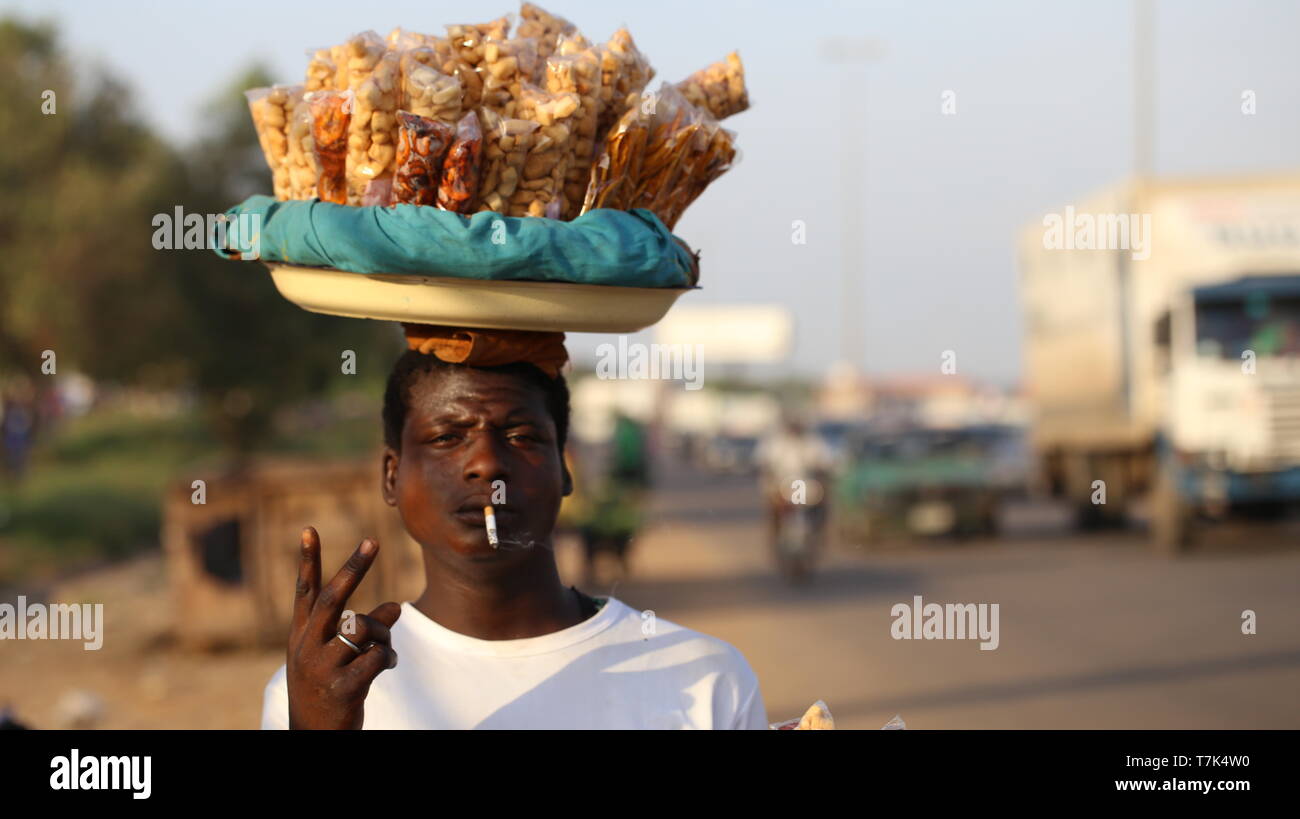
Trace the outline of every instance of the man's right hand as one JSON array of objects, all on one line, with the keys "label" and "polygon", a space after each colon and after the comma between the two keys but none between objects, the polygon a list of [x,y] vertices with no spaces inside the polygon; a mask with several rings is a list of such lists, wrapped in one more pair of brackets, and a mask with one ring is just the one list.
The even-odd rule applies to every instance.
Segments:
[{"label": "man's right hand", "polygon": [[301,557],[286,663],[290,729],[361,729],[364,719],[364,701],[375,678],[384,670],[397,666],[397,653],[391,648],[390,629],[402,612],[399,603],[385,602],[366,615],[354,615],[355,632],[342,635],[361,649],[360,653],[338,637],[346,602],[372,565],[379,548],[374,540],[367,537],[325,588],[321,589],[320,542],[316,530],[308,526],[301,535]]}]

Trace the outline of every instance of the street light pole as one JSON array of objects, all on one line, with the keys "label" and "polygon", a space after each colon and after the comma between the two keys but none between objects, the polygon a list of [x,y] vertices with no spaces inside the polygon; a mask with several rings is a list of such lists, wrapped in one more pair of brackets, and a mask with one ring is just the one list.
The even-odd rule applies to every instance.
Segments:
[{"label": "street light pole", "polygon": [[862,295],[860,284],[864,271],[862,256],[863,187],[864,107],[865,70],[859,70],[884,53],[878,42],[861,38],[834,38],[823,42],[824,55],[829,61],[846,66],[838,73],[841,87],[841,158],[840,191],[842,261],[840,332],[843,359],[859,373],[863,371]]}]

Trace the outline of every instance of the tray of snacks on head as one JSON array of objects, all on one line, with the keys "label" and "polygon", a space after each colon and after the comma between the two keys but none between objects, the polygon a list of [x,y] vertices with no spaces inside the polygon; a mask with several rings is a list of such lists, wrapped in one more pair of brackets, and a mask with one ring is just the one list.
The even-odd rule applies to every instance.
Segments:
[{"label": "tray of snacks on head", "polygon": [[603,42],[590,41],[571,23],[527,2],[518,11],[482,24],[452,24],[436,35],[396,29],[384,37],[367,30],[335,46],[309,50],[304,83],[246,91],[254,127],[271,173],[273,196],[254,196],[226,212],[230,227],[219,255],[266,263],[281,294],[305,309],[338,315],[492,328],[629,332],[655,323],[681,294],[699,286],[698,254],[672,232],[687,206],[739,160],[735,134],[719,121],[749,108],[743,68],[736,52],[678,82],[651,86],[656,73],[624,27]]}]

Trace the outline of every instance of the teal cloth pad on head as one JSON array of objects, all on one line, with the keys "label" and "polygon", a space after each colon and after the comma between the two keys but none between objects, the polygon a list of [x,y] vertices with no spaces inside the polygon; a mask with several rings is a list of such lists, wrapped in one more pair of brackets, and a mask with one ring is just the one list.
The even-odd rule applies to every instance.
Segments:
[{"label": "teal cloth pad on head", "polygon": [[[526,217],[507,217],[491,211],[465,216],[431,207],[402,204],[392,207],[352,207],[312,200],[278,201],[269,196],[255,195],[227,211],[226,248],[256,248],[260,260],[362,273],[379,273],[500,280],[534,280],[622,286],[679,288],[691,286],[692,255],[650,210],[595,209],[571,221]],[[236,259],[239,254],[218,247],[217,254]],[[241,232],[257,231],[254,236],[240,236]]]}]

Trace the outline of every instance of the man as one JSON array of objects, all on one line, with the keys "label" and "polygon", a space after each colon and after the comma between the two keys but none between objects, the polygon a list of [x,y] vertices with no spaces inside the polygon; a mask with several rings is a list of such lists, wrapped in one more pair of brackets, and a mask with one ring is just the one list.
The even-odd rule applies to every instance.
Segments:
[{"label": "man", "polygon": [[[782,424],[760,442],[755,452],[754,459],[759,469],[760,481],[768,511],[770,540],[774,543],[779,534],[782,516],[795,494],[795,481],[801,481],[809,500],[819,499],[824,496],[825,486],[835,462],[833,454],[822,438],[807,429],[800,418],[792,412],[784,417]],[[819,514],[815,519],[819,524],[823,522]]]},{"label": "man", "polygon": [[[314,529],[305,529],[287,661],[266,685],[262,728],[654,728],[767,729],[766,712],[757,679],[743,655],[727,643],[633,609],[613,597],[592,598],[560,582],[550,541],[561,501],[573,488],[563,457],[569,418],[568,389],[557,370],[553,378],[529,362],[486,367],[451,364],[411,349],[399,359],[389,379],[384,408],[383,495],[423,550],[427,588],[416,601],[386,603],[356,618],[353,632],[342,635],[347,600],[373,562],[380,545],[367,538],[328,585],[321,586],[319,539]],[[493,503],[500,546],[490,546],[484,525],[484,505]],[[504,488],[504,502],[494,502],[494,491]]]}]

